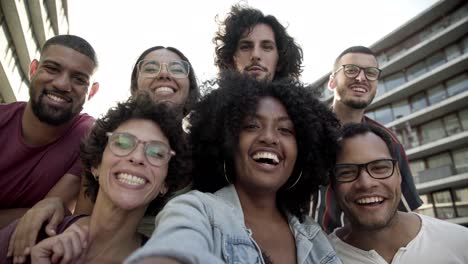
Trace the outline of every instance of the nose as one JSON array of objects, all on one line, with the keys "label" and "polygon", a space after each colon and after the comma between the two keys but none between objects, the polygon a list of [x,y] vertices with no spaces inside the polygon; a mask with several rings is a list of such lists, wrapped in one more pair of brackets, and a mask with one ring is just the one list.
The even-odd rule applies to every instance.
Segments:
[{"label": "nose", "polygon": [[273,128],[267,127],[263,129],[259,139],[260,142],[269,145],[276,145],[279,143],[279,139],[275,129]]},{"label": "nose", "polygon": [[356,77],[357,80],[361,82],[366,81],[367,81],[367,77],[365,75],[364,69],[360,69],[359,73]]},{"label": "nose", "polygon": [[170,79],[171,77],[168,67],[169,66],[165,63],[162,63],[161,66],[160,71],[157,77],[159,79]]},{"label": "nose", "polygon": [[145,165],[146,159],[144,152],[144,144],[143,146],[142,142],[139,142],[137,147],[127,156],[129,162],[137,166],[141,165]]},{"label": "nose", "polygon": [[376,186],[378,180],[371,177],[364,166],[359,168],[358,177],[355,182],[357,188],[365,189],[369,189],[375,186]]},{"label": "nose", "polygon": [[260,61],[261,57],[261,50],[259,46],[255,46],[252,48],[251,59],[253,61]]},{"label": "nose", "polygon": [[52,86],[57,89],[61,91],[71,92],[71,86],[70,79],[67,73],[63,72],[62,73],[54,78],[52,82]]}]

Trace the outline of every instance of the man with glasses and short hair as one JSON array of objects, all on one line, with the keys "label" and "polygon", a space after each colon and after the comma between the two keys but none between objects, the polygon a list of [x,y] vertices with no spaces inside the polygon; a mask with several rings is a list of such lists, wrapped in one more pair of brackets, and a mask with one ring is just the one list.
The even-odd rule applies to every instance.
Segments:
[{"label": "man with glasses and short hair", "polygon": [[468,252],[465,247],[468,243],[468,228],[420,214],[404,212],[398,210],[400,202],[402,177],[397,160],[399,155],[391,135],[381,128],[367,123],[352,123],[344,126],[339,144],[340,148],[337,154],[336,166],[332,174],[331,185],[335,193],[337,201],[347,220],[344,226],[335,230],[329,237],[343,263],[353,264],[394,263],[468,263]]},{"label": "man with glasses and short hair", "polygon": [[[361,46],[354,46],[345,50],[336,58],[332,72],[329,78],[329,87],[334,93],[334,97],[332,110],[337,116],[343,125],[351,123],[368,123],[378,126],[387,131],[392,137],[392,141],[398,154],[396,158],[402,178],[401,186],[402,190],[401,202],[399,206],[399,210],[406,211],[411,211],[417,209],[422,203],[415,186],[403,146],[392,132],[380,124],[364,115],[366,109],[371,103],[377,92],[378,81],[381,71],[374,53],[369,48]],[[330,186],[323,186],[314,201],[314,216],[316,220],[328,234],[336,228],[343,225],[344,220],[342,212],[337,205],[334,197],[333,190]]]}]

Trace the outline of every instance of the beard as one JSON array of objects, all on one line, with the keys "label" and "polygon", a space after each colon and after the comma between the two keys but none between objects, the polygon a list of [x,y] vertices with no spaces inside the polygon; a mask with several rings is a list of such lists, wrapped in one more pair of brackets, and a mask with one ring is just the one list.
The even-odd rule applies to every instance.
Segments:
[{"label": "beard", "polygon": [[75,116],[81,112],[81,108],[75,109],[71,106],[65,109],[61,108],[57,108],[43,103],[43,101],[45,94],[43,93],[37,97],[34,91],[36,91],[34,87],[32,82],[31,84],[30,91],[30,99],[32,110],[34,114],[40,121],[49,125],[55,126],[59,126],[64,124],[72,120]]},{"label": "beard", "polygon": [[368,107],[372,101],[373,98],[369,98],[371,99],[367,101],[362,101],[350,99],[347,99],[343,100],[343,104],[344,104],[349,107],[355,109],[364,109]]}]

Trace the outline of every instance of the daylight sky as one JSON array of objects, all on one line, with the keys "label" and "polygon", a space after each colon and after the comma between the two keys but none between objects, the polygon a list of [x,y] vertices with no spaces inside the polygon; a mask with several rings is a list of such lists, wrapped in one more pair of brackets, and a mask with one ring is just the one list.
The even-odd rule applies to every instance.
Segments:
[{"label": "daylight sky", "polygon": [[[200,82],[216,75],[217,71],[214,65],[214,46],[212,39],[218,27],[215,17],[224,18],[231,5],[240,2],[231,0],[130,0],[121,1],[113,0],[68,0],[69,12],[70,34],[78,35],[89,41],[97,51],[100,67],[96,77],[100,84],[100,89],[96,96],[86,103],[84,111],[97,118],[118,102],[124,100],[129,96],[130,76],[133,65],[139,54],[149,47],[160,45],[176,47],[188,57]],[[330,70],[334,59],[345,48],[355,45],[371,45],[438,1],[432,0],[359,0],[355,1],[341,0],[288,0],[284,1],[266,0],[245,0],[241,2],[275,16],[287,27],[289,33],[304,50],[302,82],[312,83]]]}]

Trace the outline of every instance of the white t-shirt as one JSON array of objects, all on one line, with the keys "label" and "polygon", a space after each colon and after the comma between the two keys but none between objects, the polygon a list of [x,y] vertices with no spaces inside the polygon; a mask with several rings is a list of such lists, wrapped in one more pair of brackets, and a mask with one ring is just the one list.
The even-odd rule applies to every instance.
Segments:
[{"label": "white t-shirt", "polygon": [[[419,214],[415,214],[421,218],[421,229],[414,239],[410,241],[406,247],[401,247],[395,255],[391,263],[395,264],[399,263],[404,264],[422,263],[427,264],[435,263],[452,264],[468,264],[468,228],[434,218]],[[338,229],[333,230],[335,231],[328,236],[338,254],[344,264],[389,264],[375,250],[365,251],[350,245],[341,240],[336,234]]]}]

